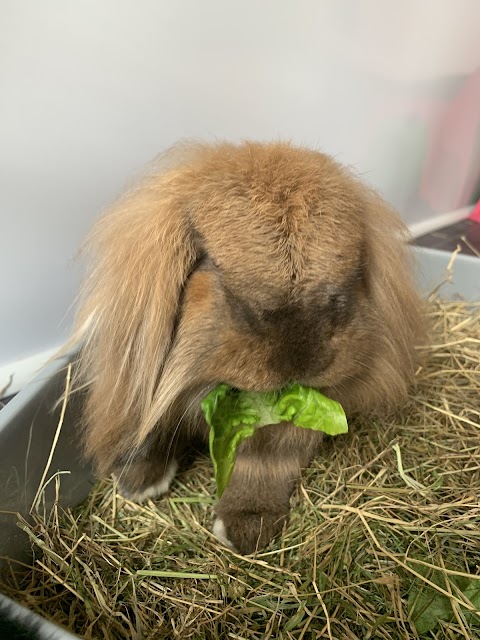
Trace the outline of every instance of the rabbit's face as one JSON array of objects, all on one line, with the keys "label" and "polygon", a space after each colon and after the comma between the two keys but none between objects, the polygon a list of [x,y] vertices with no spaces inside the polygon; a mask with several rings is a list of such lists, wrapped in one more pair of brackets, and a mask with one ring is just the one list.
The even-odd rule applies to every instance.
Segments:
[{"label": "rabbit's face", "polygon": [[[199,182],[195,191],[200,206],[191,206],[191,223],[194,227],[197,249],[202,257],[198,268],[202,275],[190,281],[192,286],[204,289],[204,296],[214,299],[206,326],[215,328],[209,342],[210,356],[201,368],[213,378],[241,388],[262,390],[277,388],[293,381],[316,386],[334,385],[340,382],[342,371],[348,373],[345,355],[355,341],[362,342],[363,317],[367,312],[367,261],[362,204],[355,184],[345,180],[346,176],[317,153],[299,155],[291,165],[282,162],[277,168],[268,155],[255,158],[255,168],[241,169],[238,155],[218,167],[208,167],[208,182]],[[225,180],[225,175],[235,176],[235,189]],[[195,295],[189,304],[198,304],[199,295]]]}]

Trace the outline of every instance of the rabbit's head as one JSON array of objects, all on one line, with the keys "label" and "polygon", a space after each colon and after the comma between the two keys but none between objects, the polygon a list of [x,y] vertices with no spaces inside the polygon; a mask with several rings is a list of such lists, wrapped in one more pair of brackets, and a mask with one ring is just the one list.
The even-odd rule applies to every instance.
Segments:
[{"label": "rabbit's head", "polygon": [[372,410],[402,401],[415,369],[414,347],[421,326],[419,301],[413,287],[407,257],[405,227],[399,218],[385,203],[327,155],[287,144],[195,145],[173,154],[173,160],[150,174],[100,219],[91,236],[92,270],[86,281],[75,339],[83,341],[80,376],[91,389],[86,419],[103,424],[105,456],[113,458],[119,437],[138,446],[178,401],[187,412],[193,400],[221,381],[243,389],[269,390],[295,381],[316,388],[341,401],[348,412]]}]

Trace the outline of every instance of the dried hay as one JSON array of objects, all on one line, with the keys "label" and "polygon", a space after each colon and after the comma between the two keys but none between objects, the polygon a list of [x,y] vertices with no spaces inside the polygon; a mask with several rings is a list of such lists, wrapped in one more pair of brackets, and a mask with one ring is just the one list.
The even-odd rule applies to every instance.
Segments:
[{"label": "dried hay", "polygon": [[36,515],[34,524],[20,523],[31,538],[36,558],[33,567],[25,567],[22,575],[10,573],[5,588],[12,597],[85,638],[126,639],[300,639],[323,638],[346,640],[429,638],[480,638],[480,304],[431,301],[432,340],[409,401],[400,414],[383,421],[363,420],[351,425],[349,435],[330,440],[322,454],[306,472],[292,502],[291,520],[281,536],[266,551],[244,558],[223,547],[210,532],[215,489],[209,458],[203,457],[174,481],[170,494],[141,506],[122,498],[111,481],[100,482],[80,509]]}]

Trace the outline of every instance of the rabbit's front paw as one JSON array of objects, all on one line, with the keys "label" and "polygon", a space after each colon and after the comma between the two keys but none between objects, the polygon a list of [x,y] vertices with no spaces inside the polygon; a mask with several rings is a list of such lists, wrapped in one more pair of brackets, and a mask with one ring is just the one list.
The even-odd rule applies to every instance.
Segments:
[{"label": "rabbit's front paw", "polygon": [[251,511],[240,509],[231,508],[229,509],[217,509],[218,517],[213,526],[213,533],[222,543],[243,555],[251,554],[265,547],[281,530],[288,517],[288,513],[263,511]]},{"label": "rabbit's front paw", "polygon": [[137,461],[113,474],[118,484],[118,490],[121,495],[136,502],[141,503],[150,498],[154,498],[164,494],[168,491],[172,480],[178,468],[178,464],[175,460],[171,460],[164,468],[153,465],[148,461]]}]

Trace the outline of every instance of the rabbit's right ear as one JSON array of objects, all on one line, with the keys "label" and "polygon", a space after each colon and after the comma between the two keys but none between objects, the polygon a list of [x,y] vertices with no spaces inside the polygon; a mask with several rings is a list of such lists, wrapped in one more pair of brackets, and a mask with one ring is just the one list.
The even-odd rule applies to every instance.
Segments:
[{"label": "rabbit's right ear", "polygon": [[83,344],[78,373],[81,384],[89,388],[86,411],[87,429],[87,451],[103,449],[102,460],[113,460],[118,447],[118,439],[128,440],[141,425],[142,417],[148,414],[173,339],[182,292],[197,256],[184,203],[185,190],[177,187],[179,171],[174,170],[146,180],[122,199],[114,208],[99,220],[85,247],[92,266],[85,283],[77,323],[77,330],[71,341]]}]

